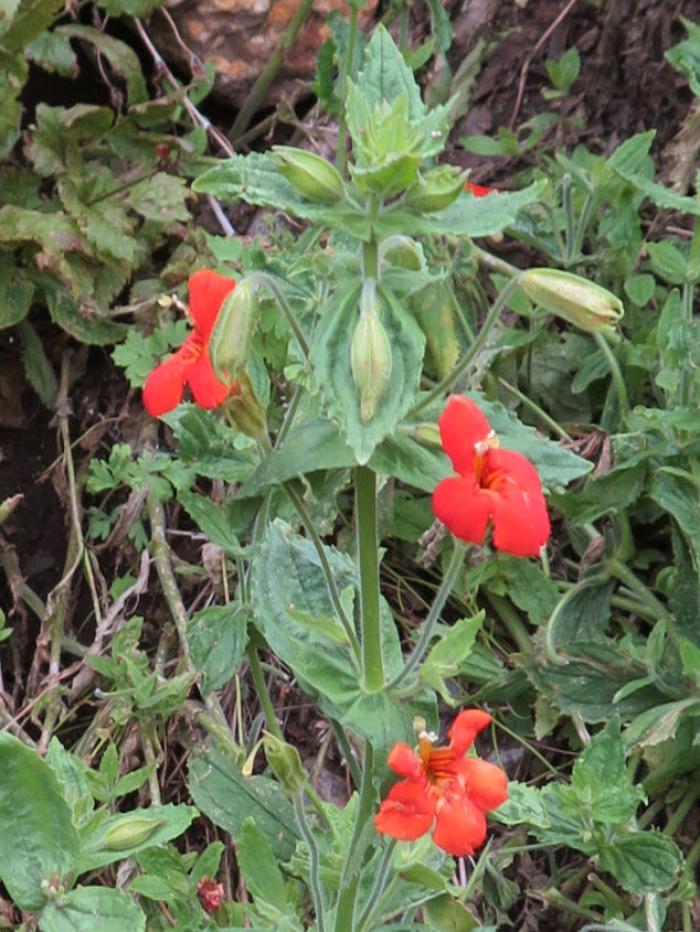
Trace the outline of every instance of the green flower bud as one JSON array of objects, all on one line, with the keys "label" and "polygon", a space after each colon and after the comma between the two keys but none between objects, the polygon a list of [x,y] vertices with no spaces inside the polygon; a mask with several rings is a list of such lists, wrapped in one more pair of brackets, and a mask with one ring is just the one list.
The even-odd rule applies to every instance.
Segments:
[{"label": "green flower bud", "polygon": [[160,827],[164,825],[166,820],[162,818],[151,818],[140,816],[136,816],[132,818],[123,820],[105,833],[100,839],[100,849],[107,849],[119,851],[126,850],[140,846],[151,838]]},{"label": "green flower bud", "polygon": [[298,752],[293,746],[277,738],[272,734],[265,732],[263,739],[263,743],[267,761],[270,767],[284,788],[292,795],[296,795],[302,791],[306,784],[308,779],[307,775]]},{"label": "green flower bud", "polygon": [[341,176],[334,166],[325,159],[314,153],[296,148],[284,146],[274,146],[272,151],[276,154],[279,170],[294,187],[309,199],[323,204],[333,204],[341,200],[344,194],[344,188]]},{"label": "green flower bud", "polygon": [[245,366],[248,359],[259,314],[259,307],[255,286],[244,278],[222,302],[209,342],[210,357],[217,377],[225,383],[237,378],[238,374]]},{"label": "green flower bud", "polygon": [[426,212],[432,212],[441,210],[451,205],[463,191],[468,172],[462,172],[456,166],[448,165],[443,165],[431,171],[423,178],[419,177],[417,184],[407,192],[403,203],[417,211]]},{"label": "green flower bud", "polygon": [[624,307],[621,301],[609,291],[581,277],[565,271],[535,268],[527,271],[521,275],[520,283],[527,296],[550,313],[554,314],[585,331],[591,333],[604,330],[611,331],[624,314]]},{"label": "green flower bud", "polygon": [[245,371],[240,371],[224,405],[225,415],[231,423],[244,433],[254,438],[260,437],[266,430],[266,415],[265,410],[258,399],[250,379]]},{"label": "green flower bud", "polygon": [[384,394],[389,384],[392,368],[392,351],[388,336],[378,317],[378,304],[376,296],[376,282],[372,279],[367,279],[364,284],[360,300],[360,318],[351,341],[351,369],[354,381],[359,393],[361,422],[367,423],[372,419],[378,402]]}]

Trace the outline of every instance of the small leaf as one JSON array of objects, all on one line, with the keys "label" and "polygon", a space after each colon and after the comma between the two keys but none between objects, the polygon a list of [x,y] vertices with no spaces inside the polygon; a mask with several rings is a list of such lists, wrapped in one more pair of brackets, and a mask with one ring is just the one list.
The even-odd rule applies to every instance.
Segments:
[{"label": "small leaf", "polygon": [[236,857],[248,889],[256,902],[260,901],[273,907],[283,914],[289,909],[287,889],[275,855],[265,835],[257,826],[252,817],[245,818],[237,843]]},{"label": "small leaf", "polygon": [[664,891],[673,884],[683,863],[682,854],[672,839],[655,831],[620,833],[601,850],[599,858],[601,867],[610,872],[627,892],[634,894],[642,894]]},{"label": "small leaf", "polygon": [[23,320],[18,327],[23,349],[22,360],[26,375],[28,380],[45,406],[50,409],[54,408],[57,390],[57,383],[54,371],[46,355],[43,344],[32,325],[27,320]]},{"label": "small leaf", "polygon": [[221,606],[211,606],[194,613],[188,623],[188,635],[192,661],[195,667],[202,675],[202,690],[207,693],[220,688],[232,679],[241,664],[248,639],[246,628],[247,620],[247,612],[237,602]]},{"label": "small leaf", "polygon": [[144,932],[146,925],[146,916],[137,904],[122,890],[102,886],[98,887],[81,886],[55,899],[50,900],[42,910],[39,920],[40,932],[95,932],[98,928],[100,932]]},{"label": "small leaf", "polygon": [[105,57],[113,69],[125,82],[127,90],[128,104],[136,104],[148,100],[148,93],[138,56],[131,47],[124,42],[106,33],[100,31],[90,26],[79,24],[72,24],[57,27],[55,33],[88,42],[100,53]]}]

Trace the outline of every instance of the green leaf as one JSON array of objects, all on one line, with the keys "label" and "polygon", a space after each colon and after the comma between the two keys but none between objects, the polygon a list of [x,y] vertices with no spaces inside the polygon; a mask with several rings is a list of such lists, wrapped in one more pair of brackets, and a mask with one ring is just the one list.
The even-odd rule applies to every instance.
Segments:
[{"label": "green leaf", "polygon": [[273,157],[267,154],[253,153],[246,156],[236,155],[206,171],[193,181],[192,188],[197,193],[211,194],[226,202],[242,200],[251,204],[265,206],[284,211],[327,227],[368,240],[371,234],[371,225],[366,213],[343,202],[329,207],[306,199],[295,187],[282,176]]},{"label": "green leaf", "polygon": [[60,785],[49,765],[32,750],[6,731],[0,734],[0,855],[0,876],[14,902],[20,909],[34,911],[41,909],[47,898],[41,885],[64,877],[74,869],[78,848],[78,837],[72,822],[70,809],[63,796]]},{"label": "green leaf", "polygon": [[17,324],[25,318],[31,306],[34,293],[34,285],[22,270],[17,267],[12,256],[0,255],[0,330]]},{"label": "green leaf", "polygon": [[206,749],[203,753],[190,758],[188,784],[194,801],[201,811],[218,826],[231,834],[236,842],[240,837],[246,818],[250,817],[266,838],[278,860],[287,861],[293,852],[298,836],[293,810],[275,781],[261,776],[244,777],[235,763],[229,758],[214,749]]},{"label": "green leaf", "polygon": [[649,154],[655,135],[655,129],[635,135],[621,144],[612,154],[607,161],[607,165],[623,177],[639,175],[649,163]]},{"label": "green leaf", "polygon": [[449,208],[438,213],[428,214],[417,218],[409,217],[399,204],[393,211],[388,211],[379,218],[377,226],[385,234],[410,231],[414,234],[450,234],[477,237],[491,236],[503,231],[507,227],[513,225],[519,211],[539,199],[542,189],[542,182],[536,182],[518,192],[496,193],[483,197],[475,197],[467,193],[462,194]]},{"label": "green leaf", "polygon": [[669,240],[663,240],[656,243],[648,243],[647,248],[651,266],[654,272],[665,281],[674,285],[682,285],[686,279],[688,270],[688,261],[681,251]]},{"label": "green leaf", "polygon": [[237,496],[256,496],[268,488],[294,478],[317,470],[349,467],[355,464],[353,453],[341,437],[337,426],[330,421],[318,418],[310,420],[292,428],[281,446],[267,455],[248,481],[236,492]]},{"label": "green leaf", "polygon": [[391,436],[384,439],[374,452],[369,464],[372,469],[383,475],[394,476],[402,482],[432,494],[438,482],[454,473],[448,457],[440,450],[423,445],[404,429],[404,425],[400,425],[398,430]]},{"label": "green leaf", "polygon": [[137,904],[122,890],[102,886],[98,887],[82,886],[48,902],[42,911],[39,920],[40,932],[93,932],[97,929],[101,932],[143,932],[146,927],[146,916]]},{"label": "green leaf", "polygon": [[138,852],[166,842],[183,834],[199,813],[193,806],[168,804],[161,806],[152,806],[109,817],[90,829],[81,839],[80,852],[74,870],[79,874],[89,870],[93,870],[129,857]]},{"label": "green leaf", "polygon": [[128,330],[126,325],[107,319],[103,319],[91,314],[85,313],[88,308],[81,308],[71,295],[59,286],[46,291],[47,306],[53,321],[78,341],[92,345],[102,345],[116,343],[123,339]]},{"label": "green leaf", "polygon": [[177,497],[190,516],[211,541],[221,548],[227,555],[236,556],[242,554],[242,549],[237,537],[231,527],[225,510],[207,497],[195,493],[186,489],[179,489]]},{"label": "green leaf", "polygon": [[329,415],[337,420],[359,464],[367,463],[377,445],[394,431],[401,418],[411,406],[414,400],[420,376],[425,341],[422,332],[414,320],[389,292],[378,291],[382,298],[381,320],[392,348],[392,367],[389,382],[383,395],[379,399],[372,418],[364,424],[361,418],[360,404],[351,369],[351,344],[358,317],[358,289],[354,287],[336,296],[311,351],[311,357]]},{"label": "green leaf", "polygon": [[431,648],[420,670],[420,677],[430,686],[440,692],[444,700],[450,704],[454,702],[444,682],[445,678],[454,677],[459,671],[461,662],[471,654],[478,633],[485,619],[485,613],[483,610],[473,617],[460,619],[451,626],[443,629],[438,640]]},{"label": "green leaf", "polygon": [[[245,449],[240,448],[241,435],[229,427],[210,411],[202,409],[194,404],[181,404],[175,411],[166,416],[166,421],[173,431],[179,443],[178,452],[183,462],[195,469],[197,474],[205,477],[222,479],[227,482],[242,482],[252,473],[254,466],[254,458],[249,447]],[[250,443],[246,437],[244,442]]]},{"label": "green leaf", "polygon": [[[700,698],[691,698],[662,704],[646,711],[637,716],[626,730],[623,736],[627,750],[638,748],[654,746],[675,737],[681,715],[687,709],[700,706]],[[689,647],[699,650],[686,641]]]},{"label": "green leaf", "polygon": [[607,824],[621,824],[632,818],[645,793],[640,785],[631,786],[626,769],[625,754],[619,719],[615,718],[601,731],[594,736],[590,744],[577,759],[572,772],[571,787],[574,805],[588,811],[589,818]]},{"label": "green leaf", "polygon": [[50,409],[54,408],[57,390],[57,381],[52,367],[46,355],[43,344],[35,329],[26,319],[18,325],[18,329],[22,343],[22,360],[26,376],[28,380],[45,406]]},{"label": "green leaf", "polygon": [[56,737],[51,739],[45,760],[61,784],[64,798],[71,810],[73,824],[79,829],[88,821],[92,814],[94,807],[94,803],[88,779],[86,774],[89,769],[79,758],[67,751]]},{"label": "green leaf", "polygon": [[26,48],[27,58],[47,71],[67,77],[76,77],[78,69],[77,58],[67,38],[56,33],[47,31],[42,33],[30,42]]},{"label": "green leaf", "polygon": [[357,76],[357,85],[370,108],[384,101],[392,103],[405,93],[408,101],[408,115],[411,120],[418,120],[426,114],[419,90],[411,69],[407,66],[403,57],[386,28],[380,24],[374,31],[365,51],[363,67]]},{"label": "green leaf", "polygon": [[665,58],[670,64],[684,75],[692,91],[696,96],[700,96],[700,26],[687,19],[680,17],[688,33],[688,38],[675,45],[665,53]]},{"label": "green leaf", "polygon": [[248,639],[246,628],[247,620],[247,613],[239,603],[232,603],[222,606],[212,606],[195,612],[188,622],[188,636],[192,662],[202,677],[201,686],[205,694],[222,687],[231,680],[241,664]]},{"label": "green leaf", "polygon": [[625,292],[631,301],[639,307],[644,307],[653,297],[656,286],[656,282],[653,276],[647,273],[636,273],[629,276],[624,283],[624,288]]},{"label": "green leaf", "polygon": [[633,894],[643,894],[666,890],[674,883],[682,865],[682,854],[672,839],[656,831],[643,832],[618,832],[611,842],[603,847],[599,856],[600,866],[611,873],[626,891]]},{"label": "green leaf", "polygon": [[127,91],[127,97],[129,105],[141,103],[148,99],[148,91],[139,60],[134,50],[124,42],[106,33],[89,26],[78,24],[58,26],[55,33],[89,43],[94,46],[97,52],[103,55],[111,67],[125,82]]},{"label": "green leaf", "polygon": [[276,909],[283,914],[289,910],[289,906],[287,889],[275,855],[265,835],[255,823],[252,817],[245,818],[237,843],[236,856],[239,867],[243,874],[247,888],[252,895],[256,904],[260,901]]},{"label": "green leaf", "polygon": [[128,201],[132,208],[144,218],[165,224],[177,221],[188,222],[192,219],[185,200],[191,195],[186,179],[163,172],[158,172],[138,183],[130,190]]},{"label": "green leaf", "polygon": [[689,479],[666,472],[662,468],[655,473],[650,492],[650,497],[674,517],[694,553],[696,567],[700,567],[700,491],[695,483]]},{"label": "green leaf", "polygon": [[459,901],[448,894],[445,894],[429,900],[425,903],[424,910],[428,928],[440,932],[470,932],[481,928],[480,924],[468,908]]}]

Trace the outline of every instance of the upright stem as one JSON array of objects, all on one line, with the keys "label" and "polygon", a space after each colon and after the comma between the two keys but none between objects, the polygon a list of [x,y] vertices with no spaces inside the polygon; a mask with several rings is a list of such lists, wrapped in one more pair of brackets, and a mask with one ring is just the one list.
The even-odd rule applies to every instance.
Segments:
[{"label": "upright stem", "polygon": [[250,672],[263,712],[268,731],[280,741],[284,741],[284,736],[276,716],[274,707],[264,677],[255,643],[250,641],[246,650]]},{"label": "upright stem", "polygon": [[620,412],[624,418],[629,410],[629,401],[625,381],[619,363],[608,342],[604,335],[595,331],[593,335],[598,347],[605,357],[610,370],[613,382],[618,398]]},{"label": "upright stem", "polygon": [[360,872],[362,852],[358,850],[373,809],[374,801],[373,776],[373,753],[371,743],[366,740],[362,768],[362,781],[356,818],[351,839],[347,849],[348,854],[340,881],[335,927],[335,932],[347,932],[355,928],[354,917],[356,898]]},{"label": "upright stem", "polygon": [[367,466],[357,466],[355,472],[357,539],[359,560],[362,659],[365,689],[372,693],[380,690],[384,683],[381,643],[379,569],[376,501],[376,474]]}]

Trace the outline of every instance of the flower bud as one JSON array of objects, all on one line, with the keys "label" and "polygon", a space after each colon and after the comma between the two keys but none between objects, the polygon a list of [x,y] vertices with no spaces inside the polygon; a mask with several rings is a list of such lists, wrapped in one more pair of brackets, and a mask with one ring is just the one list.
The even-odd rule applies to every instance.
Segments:
[{"label": "flower bud", "polygon": [[137,847],[149,840],[160,827],[164,825],[166,820],[162,818],[152,818],[141,816],[136,816],[126,819],[106,831],[99,840],[100,848],[121,851]]},{"label": "flower bud", "polygon": [[456,166],[448,165],[443,165],[431,171],[423,178],[419,178],[417,184],[407,192],[403,203],[417,211],[426,212],[439,211],[451,205],[463,191],[467,174],[459,170]]},{"label": "flower bud", "polygon": [[414,240],[407,236],[399,234],[395,234],[381,241],[379,248],[379,262],[412,271],[420,271],[423,267],[425,262],[421,248]]},{"label": "flower bud", "polygon": [[590,333],[603,330],[612,331],[614,326],[624,314],[624,307],[621,301],[609,291],[579,276],[564,271],[540,268],[535,268],[527,271],[520,276],[520,284],[528,297],[549,312]]},{"label": "flower bud", "polygon": [[260,437],[266,431],[266,415],[265,410],[258,399],[250,379],[245,371],[241,371],[230,391],[229,395],[224,404],[225,415],[231,423],[244,433],[254,438]]},{"label": "flower bud", "polygon": [[351,369],[354,381],[359,393],[361,422],[366,424],[372,419],[378,402],[384,394],[389,383],[392,369],[392,351],[388,336],[377,315],[378,305],[376,297],[376,284],[372,278],[364,282],[360,303],[361,315],[353,336],[351,346]]},{"label": "flower bud", "polygon": [[317,154],[297,148],[284,146],[274,146],[273,151],[276,155],[279,172],[299,191],[309,199],[323,204],[332,204],[341,200],[344,194],[344,188],[341,176],[333,165]]},{"label": "flower bud", "polygon": [[220,381],[227,383],[238,376],[239,372],[244,368],[248,359],[259,314],[259,306],[255,286],[244,278],[224,300],[219,311],[211,335],[209,345],[210,358],[216,374]]},{"label": "flower bud", "polygon": [[263,743],[267,761],[270,767],[284,788],[292,795],[296,795],[302,791],[307,782],[308,778],[297,749],[291,745],[266,732],[263,738]]}]

